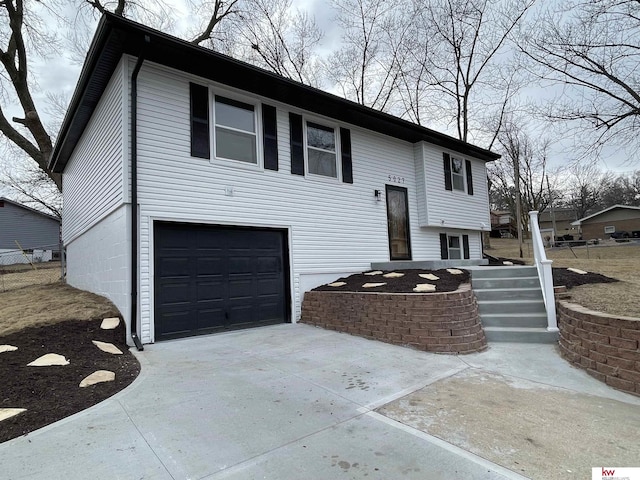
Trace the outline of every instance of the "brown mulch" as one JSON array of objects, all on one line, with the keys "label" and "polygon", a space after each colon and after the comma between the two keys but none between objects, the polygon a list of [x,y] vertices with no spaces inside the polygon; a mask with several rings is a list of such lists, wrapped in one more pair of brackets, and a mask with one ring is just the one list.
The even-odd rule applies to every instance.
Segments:
[{"label": "brown mulch", "polygon": [[[26,412],[21,413],[0,423],[0,443],[20,436],[90,407],[115,394],[130,384],[140,372],[140,364],[130,352],[125,342],[125,327],[123,322],[114,330],[100,330],[101,319],[88,321],[68,321],[46,326],[32,327],[0,337],[0,344],[9,344],[19,348],[15,351],[0,353],[0,377],[3,383],[0,398],[0,408],[27,408]],[[56,353],[64,356],[70,363],[64,366],[28,367],[27,364],[47,353]],[[80,381],[97,370],[108,370],[115,373],[116,380],[79,388]],[[113,343],[122,351],[123,355],[115,355],[100,351],[91,340]]]},{"label": "brown mulch", "polygon": [[588,272],[585,274],[581,274],[570,271],[565,268],[556,268],[552,268],[553,276],[553,282],[554,286],[565,286],[569,289],[577,286],[598,283],[612,283],[620,281],[618,280],[598,273]]},{"label": "brown mulch", "polygon": [[[457,290],[460,284],[469,282],[469,272],[465,270],[461,270],[463,274],[451,274],[446,269],[434,270],[412,269],[398,270],[394,272],[404,273],[404,277],[394,278],[386,278],[382,275],[393,271],[383,271],[383,274],[375,275],[356,274],[346,277],[340,278],[330,283],[339,282],[345,282],[346,285],[335,287],[324,285],[318,287],[313,290],[318,291],[339,291],[385,293],[412,293],[417,284],[422,284],[427,283],[436,285],[436,292],[449,292]],[[430,273],[440,278],[434,281],[419,277],[418,274],[428,274]],[[362,288],[365,283],[386,283],[382,286],[369,288]]]}]

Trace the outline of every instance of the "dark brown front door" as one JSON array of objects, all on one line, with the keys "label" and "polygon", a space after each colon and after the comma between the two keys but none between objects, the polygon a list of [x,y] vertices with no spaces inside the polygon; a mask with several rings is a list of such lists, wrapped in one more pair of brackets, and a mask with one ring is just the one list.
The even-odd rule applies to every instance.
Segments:
[{"label": "dark brown front door", "polygon": [[411,260],[409,216],[407,188],[386,185],[387,215],[388,229],[390,260]]}]

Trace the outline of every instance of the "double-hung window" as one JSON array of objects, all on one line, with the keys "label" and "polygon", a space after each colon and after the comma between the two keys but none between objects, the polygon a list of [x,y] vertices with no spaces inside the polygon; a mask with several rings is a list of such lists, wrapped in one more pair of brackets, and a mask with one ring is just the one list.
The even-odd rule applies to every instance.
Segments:
[{"label": "double-hung window", "polygon": [[473,188],[472,165],[470,160],[451,155],[443,152],[444,169],[445,189],[451,191],[456,191],[465,192],[469,195],[473,195]]},{"label": "double-hung window", "polygon": [[465,234],[460,235],[441,233],[440,236],[441,259],[459,260],[464,259],[470,259],[469,236]]},{"label": "double-hung window", "polygon": [[455,157],[451,157],[451,169],[452,183],[453,189],[465,192],[465,184],[464,163],[462,159]]},{"label": "double-hung window", "polygon": [[449,259],[462,259],[461,250],[461,245],[460,236],[456,236],[448,235],[448,253]]},{"label": "double-hung window", "polygon": [[322,125],[312,122],[307,122],[307,163],[308,173],[335,178],[338,177],[337,168],[336,132],[334,128]]},{"label": "double-hung window", "polygon": [[214,108],[215,136],[215,157],[218,158],[235,160],[254,164],[258,164],[258,144],[256,110],[254,105],[242,102],[222,96],[216,95]]}]

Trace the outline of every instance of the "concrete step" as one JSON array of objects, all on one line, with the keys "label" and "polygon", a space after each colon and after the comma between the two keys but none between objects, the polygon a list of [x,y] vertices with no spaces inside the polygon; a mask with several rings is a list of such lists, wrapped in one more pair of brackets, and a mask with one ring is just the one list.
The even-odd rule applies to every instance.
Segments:
[{"label": "concrete step", "polygon": [[550,332],[543,328],[524,328],[484,327],[485,336],[489,342],[504,342],[527,343],[556,343],[558,340],[558,332]]},{"label": "concrete step", "polygon": [[481,315],[481,320],[483,327],[505,327],[524,328],[528,327],[535,328],[547,328],[547,317],[546,313],[525,314],[503,314],[485,314]]},{"label": "concrete step", "polygon": [[542,292],[539,286],[538,287],[518,288],[508,288],[478,289],[474,288],[474,292],[478,301],[491,300],[543,300]]},{"label": "concrete step", "polygon": [[472,277],[472,281],[471,281],[474,291],[479,290],[493,289],[518,288],[533,288],[535,287],[540,288],[540,282],[537,276],[531,276],[529,277],[505,278],[480,278]]},{"label": "concrete step", "polygon": [[477,302],[481,319],[484,314],[519,314],[542,313],[546,313],[544,302],[541,300],[480,300]]},{"label": "concrete step", "polygon": [[537,276],[537,269],[533,266],[505,266],[503,267],[479,267],[470,269],[473,278],[509,278],[524,277]]}]

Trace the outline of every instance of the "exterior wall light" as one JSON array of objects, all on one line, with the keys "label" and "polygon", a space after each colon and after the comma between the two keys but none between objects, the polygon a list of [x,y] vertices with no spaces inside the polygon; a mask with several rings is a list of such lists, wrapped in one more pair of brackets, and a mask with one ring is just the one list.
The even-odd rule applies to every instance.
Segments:
[{"label": "exterior wall light", "polygon": [[374,191],[374,195],[377,201],[381,201],[382,199],[382,191],[377,189],[375,190]]}]

